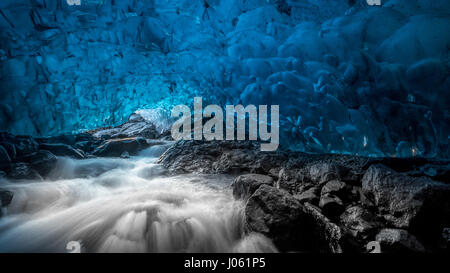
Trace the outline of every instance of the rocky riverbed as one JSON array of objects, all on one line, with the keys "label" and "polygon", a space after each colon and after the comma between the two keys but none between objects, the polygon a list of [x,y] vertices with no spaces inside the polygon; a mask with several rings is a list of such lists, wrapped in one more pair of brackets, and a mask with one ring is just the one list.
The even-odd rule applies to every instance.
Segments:
[{"label": "rocky riverbed", "polygon": [[[374,241],[379,243],[382,252],[441,252],[449,250],[450,236],[450,165],[448,160],[440,160],[420,158],[371,158],[347,155],[293,153],[288,151],[260,152],[258,143],[239,141],[232,142],[224,141],[203,142],[199,141],[186,141],[172,142],[168,133],[157,131],[155,127],[138,115],[132,115],[128,122],[119,127],[98,129],[86,133],[45,138],[34,138],[27,136],[16,136],[6,133],[0,133],[0,191],[2,214],[6,215],[8,207],[15,198],[14,191],[9,189],[10,182],[19,183],[30,180],[47,182],[55,179],[55,169],[61,168],[60,158],[70,157],[78,161],[90,160],[92,167],[85,176],[96,176],[106,171],[93,163],[97,159],[115,157],[125,159],[139,155],[145,158],[145,151],[154,148],[153,154],[162,154],[158,161],[163,167],[165,176],[189,175],[226,175],[233,180],[222,189],[231,191],[234,199],[243,206],[243,233],[248,234],[261,234],[266,238],[270,238],[277,249],[282,252],[367,252],[367,245]],[[257,251],[274,250],[268,242],[265,248],[251,248]],[[217,248],[223,251],[230,248]]]}]

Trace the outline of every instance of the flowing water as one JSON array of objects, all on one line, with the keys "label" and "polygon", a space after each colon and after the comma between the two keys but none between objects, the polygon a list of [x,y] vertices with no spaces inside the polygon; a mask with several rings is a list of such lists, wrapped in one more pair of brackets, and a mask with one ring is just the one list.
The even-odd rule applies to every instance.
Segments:
[{"label": "flowing water", "polygon": [[230,187],[233,177],[221,175],[200,175],[196,174],[175,176],[167,174],[161,166],[155,163],[156,157],[163,151],[162,147],[154,147],[131,159],[109,158],[98,158],[79,160],[60,158],[57,167],[47,181],[0,181],[0,188],[14,192],[14,198],[0,219],[0,252],[67,252],[73,242],[80,243],[82,252],[271,252],[277,251],[270,240],[260,234],[244,232],[242,202],[233,199]]}]

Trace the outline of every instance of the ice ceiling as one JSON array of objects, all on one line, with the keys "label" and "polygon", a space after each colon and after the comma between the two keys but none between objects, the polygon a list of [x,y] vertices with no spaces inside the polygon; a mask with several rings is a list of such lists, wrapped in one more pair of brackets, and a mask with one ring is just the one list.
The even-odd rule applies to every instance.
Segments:
[{"label": "ice ceiling", "polygon": [[51,135],[123,123],[135,110],[152,108],[169,109],[178,103],[192,103],[194,95],[203,96],[204,103],[229,104],[279,104],[281,113],[281,142],[293,149],[311,152],[329,152],[395,156],[449,156],[450,126],[449,108],[450,102],[450,0],[400,0],[382,1],[383,7],[366,6],[363,0],[124,0],[81,0],[81,6],[69,6],[65,0],[0,0],[0,128],[16,134]]}]

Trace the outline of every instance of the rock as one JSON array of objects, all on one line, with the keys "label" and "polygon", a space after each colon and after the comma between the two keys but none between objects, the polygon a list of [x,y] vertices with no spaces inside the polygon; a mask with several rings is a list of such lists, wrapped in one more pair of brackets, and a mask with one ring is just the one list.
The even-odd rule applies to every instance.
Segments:
[{"label": "rock", "polygon": [[149,139],[158,139],[169,132],[159,132],[154,124],[150,122],[145,120],[140,114],[135,113],[132,114],[127,122],[119,126],[112,128],[111,127],[99,129],[92,132],[92,136],[96,138],[111,139],[118,138],[122,138],[143,137]]},{"label": "rock", "polygon": [[334,195],[330,194],[324,194],[326,195],[322,195],[319,202],[319,206],[322,210],[325,215],[333,219],[337,219],[344,210],[344,205],[341,199],[338,197]]},{"label": "rock", "polygon": [[121,157],[122,153],[126,151],[131,155],[135,155],[143,149],[148,147],[149,145],[145,139],[141,137],[132,138],[118,139],[113,139],[107,140],[92,153],[96,156],[105,157]]},{"label": "rock", "polygon": [[86,153],[90,152],[93,145],[93,142],[89,141],[80,141],[76,143],[75,143],[74,147],[77,149],[82,151]]},{"label": "rock", "polygon": [[320,184],[333,180],[341,178],[342,170],[339,166],[335,165],[337,164],[321,162],[311,165],[309,168],[309,174],[311,181],[316,182],[314,183]]},{"label": "rock", "polygon": [[431,243],[436,244],[439,239],[439,235],[444,227],[450,223],[450,186],[439,182],[433,181],[429,178],[413,177],[403,174],[398,173],[382,165],[374,165],[367,170],[363,178],[362,183],[363,192],[372,201],[379,211],[390,224],[398,228],[406,229],[416,235],[426,239]]},{"label": "rock", "polygon": [[8,154],[8,155],[12,162],[13,161],[16,159],[16,152],[15,145],[11,143],[5,142],[0,142],[0,146],[4,146],[3,147],[6,151]]},{"label": "rock", "polygon": [[8,177],[12,179],[23,180],[21,179],[41,180],[42,180],[42,178],[40,174],[30,166],[30,164],[22,162],[18,162],[20,163],[15,163],[11,165],[10,172],[8,173]]},{"label": "rock", "polygon": [[440,246],[443,249],[447,251],[450,251],[450,228],[444,228],[442,232]]},{"label": "rock", "polygon": [[39,148],[43,150],[47,150],[58,156],[63,156],[72,157],[77,159],[81,159],[85,158],[85,156],[83,152],[79,150],[75,149],[71,146],[64,144],[59,143],[51,144],[47,143],[39,144]]},{"label": "rock", "polygon": [[312,187],[307,190],[299,194],[294,195],[294,197],[302,203],[309,202],[307,203],[316,204],[320,201],[319,200],[320,188],[318,187]]},{"label": "rock", "polygon": [[37,152],[36,152],[26,156],[22,158],[23,161],[27,163],[42,176],[44,177],[49,174],[51,170],[56,166],[57,160],[56,156],[51,153],[50,151],[42,150]]},{"label": "rock", "polygon": [[75,144],[77,140],[77,135],[69,134],[65,134],[63,135],[55,136],[43,138],[37,138],[36,140],[41,144],[47,144],[45,145],[52,144],[59,144],[57,145],[64,144],[69,145],[71,146]]},{"label": "rock", "polygon": [[346,185],[345,183],[338,180],[333,180],[327,183],[322,187],[321,194],[322,195],[332,194],[337,196],[341,198],[346,195],[345,194]]},{"label": "rock", "polygon": [[0,146],[0,168],[1,168],[10,164],[11,160],[11,159],[6,149],[1,145]]},{"label": "rock", "polygon": [[39,147],[38,143],[32,138],[30,137],[22,136],[18,136],[16,137],[15,137],[12,143],[15,147],[17,155],[18,158],[26,156],[37,151]]},{"label": "rock", "polygon": [[130,158],[130,156],[128,152],[126,151],[124,151],[120,156],[120,158],[126,159]]},{"label": "rock", "polygon": [[300,188],[302,184],[309,182],[309,180],[307,180],[303,170],[301,169],[292,169],[282,168],[279,173],[278,176],[279,178],[277,182],[277,187],[281,189],[287,190],[289,192],[293,194],[298,194],[296,193],[302,192]]},{"label": "rock", "polygon": [[160,157],[159,162],[172,172],[177,172],[181,173],[190,172],[213,173],[225,173],[232,174],[253,173],[268,174],[271,169],[281,166],[287,159],[286,154],[279,152],[267,152],[261,153],[259,150],[260,147],[254,143],[246,141],[182,141],[177,142],[173,145]]},{"label": "rock", "polygon": [[245,212],[247,228],[252,231],[259,232],[271,238],[279,250],[284,251],[308,251],[331,252],[341,252],[340,242],[341,234],[339,227],[329,221],[326,217],[321,214],[319,209],[309,204],[302,205],[298,200],[288,193],[265,184],[259,187],[249,199],[246,205]]},{"label": "rock", "polygon": [[290,195],[285,193],[273,187],[264,184],[259,187],[249,199],[245,208],[246,224],[248,229],[252,231],[259,232],[271,238],[276,246],[282,251],[287,251],[298,250],[305,246],[306,234],[302,233],[300,228],[303,213],[302,206],[299,201]]},{"label": "rock", "polygon": [[101,128],[103,129],[99,129],[93,132],[92,133],[93,137],[98,138],[104,139],[108,139],[112,138],[112,136],[120,132],[120,128]]},{"label": "rock", "polygon": [[330,253],[342,253],[342,246],[341,248],[342,241],[342,233],[340,228],[321,213],[319,208],[316,207],[307,203],[303,206],[303,211],[305,214],[304,220],[305,222],[301,225],[304,225],[305,229],[312,238],[312,244],[311,249],[314,251]]},{"label": "rock", "polygon": [[357,205],[347,208],[345,211],[340,217],[340,222],[345,229],[354,237],[361,241],[366,241],[368,237],[373,237],[378,228],[381,226],[381,223],[377,221],[377,217],[367,210],[361,206]]},{"label": "rock", "polygon": [[144,121],[134,121],[132,122],[126,123],[122,125],[120,131],[112,135],[113,138],[120,137],[142,137],[150,139],[156,139],[160,137],[160,135],[157,131],[154,124]]},{"label": "rock", "polygon": [[416,237],[412,235],[405,230],[399,229],[382,229],[376,236],[376,241],[380,242],[382,252],[406,252],[404,251],[413,252],[425,252],[424,246],[418,241]]},{"label": "rock", "polygon": [[241,198],[247,199],[249,197],[262,185],[266,185],[273,186],[273,179],[269,176],[257,174],[245,174],[247,175],[242,175],[236,178],[233,184],[232,183],[233,193],[234,197],[238,199]]},{"label": "rock", "polygon": [[0,191],[0,195],[1,207],[5,207],[9,205],[11,202],[14,196],[12,192],[8,191]]}]

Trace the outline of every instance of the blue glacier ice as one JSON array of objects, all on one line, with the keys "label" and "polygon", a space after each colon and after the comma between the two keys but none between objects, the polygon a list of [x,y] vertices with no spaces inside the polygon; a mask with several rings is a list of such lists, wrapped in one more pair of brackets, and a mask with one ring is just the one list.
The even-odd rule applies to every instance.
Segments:
[{"label": "blue glacier ice", "polygon": [[139,111],[163,130],[171,125],[167,113],[176,104],[192,104],[194,96],[202,96],[205,104],[279,104],[281,113],[281,142],[285,147],[308,152],[325,152],[406,157],[415,156],[450,157],[450,0],[381,0],[382,6],[370,6],[362,0],[80,0],[80,5],[68,5],[75,1],[57,0],[1,0],[0,5],[0,129],[16,134],[53,135],[121,124],[135,111]]}]

